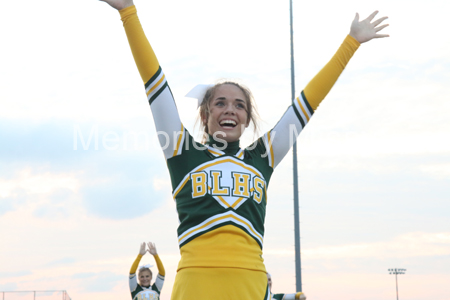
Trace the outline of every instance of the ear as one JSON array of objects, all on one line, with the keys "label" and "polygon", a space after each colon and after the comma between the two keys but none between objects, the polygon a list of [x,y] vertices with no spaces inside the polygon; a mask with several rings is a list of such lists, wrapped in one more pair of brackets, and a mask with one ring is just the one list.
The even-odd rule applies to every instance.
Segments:
[{"label": "ear", "polygon": [[204,126],[208,125],[207,124],[208,118],[208,113],[205,112],[207,111],[202,111],[200,115],[203,127]]}]

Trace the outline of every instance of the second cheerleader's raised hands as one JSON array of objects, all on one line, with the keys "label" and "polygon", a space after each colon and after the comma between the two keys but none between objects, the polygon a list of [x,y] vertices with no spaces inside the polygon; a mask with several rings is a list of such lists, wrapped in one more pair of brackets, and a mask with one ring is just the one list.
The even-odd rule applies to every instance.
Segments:
[{"label": "second cheerleader's raised hands", "polygon": [[151,242],[148,242],[147,245],[148,249],[146,249],[146,245],[144,241],[142,244],[141,242],[139,254],[142,256],[144,256],[146,253],[147,252],[154,256],[154,255],[158,255],[157,252],[157,250],[155,244]]}]

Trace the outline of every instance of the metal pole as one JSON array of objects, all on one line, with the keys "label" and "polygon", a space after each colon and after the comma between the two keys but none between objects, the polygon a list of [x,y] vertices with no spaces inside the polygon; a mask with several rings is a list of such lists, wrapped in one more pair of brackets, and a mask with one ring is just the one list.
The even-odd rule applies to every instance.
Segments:
[{"label": "metal pole", "polygon": [[406,269],[400,269],[394,268],[396,269],[389,269],[388,268],[389,274],[393,274],[395,275],[396,283],[396,290],[397,300],[399,299],[398,292],[398,282],[397,275],[405,274]]},{"label": "metal pole", "polygon": [[[296,278],[296,291],[300,292],[302,291],[301,270],[301,264],[300,241],[300,221],[299,210],[298,187],[297,157],[297,146],[296,141],[294,141],[293,148],[293,185],[294,207],[294,223],[295,245],[295,256]],[[290,43],[291,65],[291,97],[293,102],[295,98],[295,86],[294,63],[293,38],[293,19],[292,0],[290,0]]]},{"label": "metal pole", "polygon": [[397,274],[397,270],[395,273],[396,282],[396,286],[397,300],[399,299],[398,294],[398,287]]}]

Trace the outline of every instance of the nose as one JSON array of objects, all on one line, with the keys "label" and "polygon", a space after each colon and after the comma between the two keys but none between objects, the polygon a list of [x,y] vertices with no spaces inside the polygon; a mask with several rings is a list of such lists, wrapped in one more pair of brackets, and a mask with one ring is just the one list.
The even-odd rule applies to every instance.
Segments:
[{"label": "nose", "polygon": [[235,112],[235,108],[236,109],[234,105],[231,103],[230,103],[226,106],[225,111],[225,113],[228,114],[233,114],[234,116]]}]

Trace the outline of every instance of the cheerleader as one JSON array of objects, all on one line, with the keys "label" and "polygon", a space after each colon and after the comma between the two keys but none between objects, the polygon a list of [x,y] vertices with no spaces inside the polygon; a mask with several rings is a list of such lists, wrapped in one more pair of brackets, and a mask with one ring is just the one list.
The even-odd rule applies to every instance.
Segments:
[{"label": "cheerleader", "polygon": [[[361,43],[387,36],[378,32],[388,25],[380,25],[386,18],[372,21],[377,12],[372,13],[366,20],[359,21],[358,13],[351,25],[351,29],[336,53],[320,72],[316,75],[292,103],[276,125],[247,148],[240,148],[239,140],[244,130],[254,122],[256,113],[250,91],[239,83],[226,81],[212,86],[199,84],[188,94],[199,98],[199,116],[204,129],[205,138],[203,143],[196,142],[181,122],[167,79],[144,33],[132,0],[102,0],[119,11],[133,56],[143,82],[152,113],[159,139],[171,177],[173,197],[175,201],[179,219],[177,234],[181,257],[172,293],[172,300],[188,300],[269,299],[270,295],[262,254],[267,196],[267,188],[273,171],[287,153],[298,135],[306,125],[319,105],[336,81],[350,59]],[[280,105],[279,99],[274,99],[271,105]],[[164,30],[164,24],[159,24],[158,31]]]},{"label": "cheerleader", "polygon": [[[158,300],[163,286],[165,274],[165,270],[163,265],[157,253],[156,247],[154,243],[148,242],[148,250],[145,249],[145,243],[142,243],[140,247],[139,253],[137,257],[131,267],[129,277],[129,284],[131,296],[133,300],[141,300],[145,299]],[[157,265],[158,271],[155,282],[154,281],[153,286],[151,283],[153,275],[150,269],[150,265],[145,265],[140,267],[137,275],[139,281],[139,285],[136,279],[136,271],[138,268],[139,263],[141,259],[146,253],[146,252],[150,253],[154,258]]]}]

